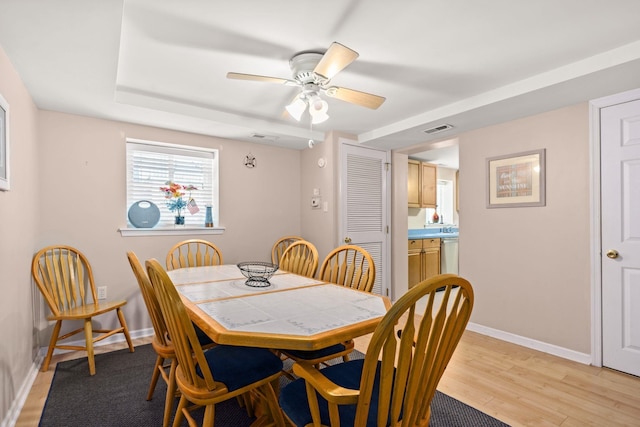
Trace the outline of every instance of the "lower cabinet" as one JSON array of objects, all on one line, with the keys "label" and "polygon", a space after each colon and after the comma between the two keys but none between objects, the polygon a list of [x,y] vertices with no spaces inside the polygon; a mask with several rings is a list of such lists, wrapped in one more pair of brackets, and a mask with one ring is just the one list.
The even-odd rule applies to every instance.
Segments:
[{"label": "lower cabinet", "polygon": [[440,238],[433,238],[431,239],[413,239],[408,241],[408,287],[409,289],[424,280],[433,276],[440,274]]}]

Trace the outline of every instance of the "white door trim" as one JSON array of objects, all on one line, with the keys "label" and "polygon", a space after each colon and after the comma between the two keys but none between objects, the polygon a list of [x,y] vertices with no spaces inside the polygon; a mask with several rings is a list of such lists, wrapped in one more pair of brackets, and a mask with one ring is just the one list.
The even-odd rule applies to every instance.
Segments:
[{"label": "white door trim", "polygon": [[590,130],[591,174],[591,199],[590,203],[591,219],[591,289],[592,299],[591,310],[592,336],[591,345],[592,365],[602,367],[602,282],[601,261],[601,204],[600,195],[601,185],[600,162],[600,110],[613,105],[640,99],[640,89],[633,90],[593,100],[589,102],[590,116]]}]

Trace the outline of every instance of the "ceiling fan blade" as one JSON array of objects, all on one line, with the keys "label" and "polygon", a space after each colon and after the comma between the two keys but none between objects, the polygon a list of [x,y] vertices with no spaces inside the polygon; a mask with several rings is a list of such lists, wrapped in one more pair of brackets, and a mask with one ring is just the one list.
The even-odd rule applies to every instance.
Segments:
[{"label": "ceiling fan blade", "polygon": [[228,72],[227,74],[227,78],[232,79],[258,81],[273,83],[288,85],[298,86],[298,83],[294,81],[275,77],[264,76],[260,75],[246,74],[242,73]]},{"label": "ceiling fan blade", "polygon": [[325,78],[330,79],[354,61],[359,55],[357,52],[337,42],[333,42],[329,48],[322,57],[316,66],[314,72]]},{"label": "ceiling fan blade", "polygon": [[327,96],[335,98],[372,109],[377,109],[387,98],[376,95],[351,89],[338,87],[330,87],[325,90]]}]

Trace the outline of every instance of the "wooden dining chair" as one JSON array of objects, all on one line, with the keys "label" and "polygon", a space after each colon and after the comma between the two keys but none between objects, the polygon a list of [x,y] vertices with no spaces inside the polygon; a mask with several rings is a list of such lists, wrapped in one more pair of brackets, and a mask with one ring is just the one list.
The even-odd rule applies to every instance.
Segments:
[{"label": "wooden dining chair", "polygon": [[[133,251],[128,251],[127,255],[130,265],[138,283],[154,329],[154,336],[151,344],[157,355],[147,396],[147,401],[152,399],[159,377],[163,378],[167,385],[167,390],[165,398],[165,406],[163,420],[163,427],[168,427],[174,400],[176,394],[175,369],[177,365],[177,360],[175,356],[175,350],[162,315],[159,304],[146,271]],[[201,329],[194,325],[198,340],[204,349],[217,345]]]},{"label": "wooden dining chair", "polygon": [[316,273],[318,265],[318,252],[316,248],[312,243],[305,240],[301,240],[291,243],[284,251],[279,262],[279,269],[285,271],[313,278]]},{"label": "wooden dining chair", "polygon": [[273,264],[278,264],[281,258],[283,253],[288,246],[292,243],[296,241],[303,240],[303,238],[298,236],[284,236],[276,241],[272,247],[271,254],[271,259]]},{"label": "wooden dining chair", "polygon": [[221,250],[214,244],[206,240],[196,239],[190,239],[178,243],[170,249],[166,257],[166,266],[167,270],[171,270],[179,268],[204,266],[223,265],[223,258]]},{"label": "wooden dining chair", "polygon": [[218,345],[204,351],[198,340],[195,330],[183,302],[170,278],[156,259],[146,261],[147,271],[175,350],[176,358],[178,362],[175,372],[176,383],[181,394],[173,424],[178,427],[182,421],[182,417],[186,417],[190,426],[195,425],[195,421],[191,415],[187,406],[190,402],[198,406],[205,406],[203,426],[213,426],[216,404],[252,391],[262,405],[262,416],[274,420],[276,426],[284,426],[284,421],[278,405],[276,395],[271,383],[278,380],[282,367],[282,360],[268,349],[238,346]]},{"label": "wooden dining chair", "polygon": [[[51,312],[47,319],[56,322],[53,329],[47,353],[42,366],[43,373],[48,370],[54,349],[75,350],[86,351],[90,375],[95,375],[94,344],[120,332],[125,336],[130,352],[135,352],[122,309],[127,300],[111,301],[99,301],[91,266],[85,255],[75,248],[63,244],[44,247],[35,254],[32,263],[32,275]],[[92,318],[110,312],[115,312],[120,327],[109,329],[93,329]],[[62,324],[65,321],[83,321],[82,327],[60,335]],[[84,331],[85,346],[58,343]]]},{"label": "wooden dining chair", "polygon": [[[295,362],[293,372],[301,377],[281,389],[279,401],[286,418],[295,426],[374,426],[379,425],[428,426],[430,418],[430,405],[440,379],[464,331],[471,314],[474,298],[472,286],[466,279],[453,275],[440,275],[426,280],[413,287],[395,303],[383,318],[372,335],[364,359],[336,364],[319,370],[308,362]],[[399,335],[399,325],[404,325]],[[436,292],[440,288],[444,288],[444,292]]]},{"label": "wooden dining chair", "polygon": [[[375,277],[375,266],[371,255],[362,247],[355,245],[343,245],[331,251],[324,260],[320,268],[318,279],[367,292],[372,292]],[[352,339],[332,346],[315,350],[280,350],[282,355],[295,361],[305,361],[314,365],[318,365],[342,356],[343,361],[348,361],[348,355],[353,351],[355,344]]]},{"label": "wooden dining chair", "polygon": [[332,250],[323,261],[321,265],[318,277],[321,280],[363,291],[368,292],[372,291],[376,276],[375,264],[370,254],[362,247],[355,245],[343,245]]},{"label": "wooden dining chair", "polygon": [[152,346],[157,355],[147,396],[147,400],[151,400],[153,396],[159,377],[162,376],[167,385],[167,390],[165,398],[165,404],[163,420],[163,427],[167,427],[169,424],[172,406],[176,390],[175,379],[175,371],[177,364],[174,347],[169,338],[166,326],[157,300],[146,272],[134,252],[128,251],[127,256],[131,267],[139,285],[148,313],[151,319],[154,332],[154,336],[152,342]]}]

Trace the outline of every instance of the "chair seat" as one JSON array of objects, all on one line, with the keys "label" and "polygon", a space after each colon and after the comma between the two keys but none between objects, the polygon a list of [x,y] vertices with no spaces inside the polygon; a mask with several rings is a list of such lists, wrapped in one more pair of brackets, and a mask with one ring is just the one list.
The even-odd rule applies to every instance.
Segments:
[{"label": "chair seat", "polygon": [[[219,345],[207,350],[204,354],[214,378],[218,381],[225,384],[229,391],[233,391],[259,381],[274,374],[278,373],[282,370],[283,366],[282,360],[272,352],[266,349],[238,346]],[[197,375],[202,376],[202,372],[199,366],[196,369]]]},{"label": "chair seat", "polygon": [[327,357],[334,354],[340,353],[346,350],[346,346],[341,343],[315,350],[286,350],[286,354],[297,359],[302,360],[313,360]]},{"label": "chair seat", "polygon": [[[200,328],[194,323],[193,322],[194,329],[199,342],[204,348],[208,345],[214,344],[214,341]],[[170,334],[167,334],[167,338],[170,342],[171,339],[169,335]]]},{"label": "chair seat", "polygon": [[[280,405],[285,414],[298,426],[305,426],[312,423],[312,419],[308,401],[304,379],[300,378],[287,385],[281,390],[279,400]],[[330,366],[320,370],[323,375],[339,386],[356,390],[360,388],[360,382],[362,374],[364,359],[358,359]],[[374,383],[370,409],[366,426],[377,427],[376,419],[378,407],[379,374],[380,362],[378,362]],[[355,421],[356,405],[343,405],[339,406],[341,426],[353,426]],[[317,393],[322,425],[330,425],[330,421],[327,401]]]},{"label": "chair seat", "polygon": [[125,300],[118,301],[100,302],[97,304],[90,304],[82,306],[74,307],[68,310],[60,311],[58,315],[52,314],[48,316],[48,320],[55,320],[62,319],[66,320],[75,318],[78,319],[84,319],[97,316],[108,312],[123,306],[127,303]]},{"label": "chair seat", "polygon": [[201,329],[194,323],[194,327],[198,340],[203,347],[205,347],[214,343],[214,341]]}]

